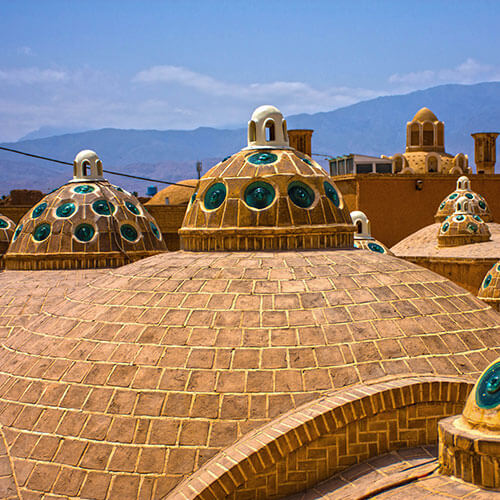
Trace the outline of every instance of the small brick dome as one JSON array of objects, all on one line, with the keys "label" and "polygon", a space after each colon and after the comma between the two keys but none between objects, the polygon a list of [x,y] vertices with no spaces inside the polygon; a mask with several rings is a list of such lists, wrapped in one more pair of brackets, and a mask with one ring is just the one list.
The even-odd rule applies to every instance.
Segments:
[{"label": "small brick dome", "polygon": [[478,215],[484,222],[491,222],[493,219],[489,208],[485,199],[480,195],[471,190],[470,185],[470,181],[466,176],[462,176],[457,181],[457,186],[456,190],[446,197],[440,204],[434,217],[436,222],[441,222],[448,216],[452,215],[454,211],[456,202],[459,197],[464,196],[469,200],[471,209],[473,215]]},{"label": "small brick dome", "polygon": [[[154,219],[134,196],[120,188],[112,185],[102,177],[102,167],[95,152],[86,150],[80,153],[75,161],[75,177],[72,181],[47,195],[21,219],[15,231],[10,245],[5,257],[6,267],[10,269],[53,269],[115,267],[167,250],[162,236]],[[90,170],[91,166],[97,170]]]},{"label": "small brick dome", "polygon": [[[232,250],[352,247],[354,229],[342,195],[331,178],[322,167],[308,156],[289,147],[283,117],[275,107],[264,106],[256,110],[250,122],[248,147],[217,164],[202,177],[199,188],[189,205],[180,231],[181,247],[187,250]],[[276,129],[266,142],[263,130],[270,122]],[[254,125],[259,133],[255,136],[251,130]]]}]

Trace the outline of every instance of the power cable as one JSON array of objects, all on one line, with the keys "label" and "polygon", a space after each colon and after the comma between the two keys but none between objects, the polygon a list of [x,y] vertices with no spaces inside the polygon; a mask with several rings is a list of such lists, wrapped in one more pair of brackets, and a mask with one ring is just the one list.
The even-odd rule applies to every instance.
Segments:
[{"label": "power cable", "polygon": [[[192,186],[180,183],[165,181],[127,174],[109,170],[103,170],[103,172],[114,175],[142,180],[152,182],[169,185],[173,185],[195,189],[196,186]],[[73,163],[71,163],[51,158],[33,154],[13,149],[0,146],[0,150],[2,150],[26,156],[44,160],[64,165],[73,166]]]}]

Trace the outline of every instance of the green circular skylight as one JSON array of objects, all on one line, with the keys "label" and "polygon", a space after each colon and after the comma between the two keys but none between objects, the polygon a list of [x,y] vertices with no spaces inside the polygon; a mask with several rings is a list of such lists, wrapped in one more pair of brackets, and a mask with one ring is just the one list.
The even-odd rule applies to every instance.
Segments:
[{"label": "green circular skylight", "polygon": [[305,184],[299,181],[294,181],[289,185],[288,190],[288,194],[293,203],[302,208],[309,208],[313,204],[315,197],[313,190]]},{"label": "green circular skylight", "polygon": [[115,207],[112,203],[107,200],[103,199],[101,199],[96,201],[92,204],[92,208],[94,212],[98,214],[98,215],[109,216],[115,211]]},{"label": "green circular skylight", "polygon": [[18,237],[22,231],[23,227],[23,224],[20,224],[16,229],[13,236],[13,241],[15,241]]},{"label": "green circular skylight", "polygon": [[496,362],[482,375],[477,385],[476,392],[476,402],[479,407],[485,409],[491,409],[497,407],[500,403],[500,362]]},{"label": "green circular skylight", "polygon": [[4,229],[8,227],[9,225],[9,223],[5,220],[1,218],[0,219],[0,229]]},{"label": "green circular skylight", "polygon": [[458,194],[456,193],[452,193],[449,197],[450,200],[453,200],[457,198]]},{"label": "green circular skylight", "polygon": [[136,215],[140,215],[141,211],[137,208],[138,207],[129,201],[126,201],[125,204],[126,208],[133,214]]},{"label": "green circular skylight", "polygon": [[216,209],[221,206],[225,199],[227,190],[223,183],[216,183],[211,186],[207,191],[204,198],[204,204],[207,209],[211,210]]},{"label": "green circular skylight", "polygon": [[45,210],[47,206],[47,203],[43,202],[34,208],[31,215],[33,219],[34,218],[37,218],[41,216]]},{"label": "green circular skylight", "polygon": [[250,206],[254,208],[261,209],[265,208],[272,204],[275,197],[275,189],[268,183],[260,181],[251,184],[246,188],[244,196],[245,202]]},{"label": "green circular skylight", "polygon": [[256,153],[247,158],[247,161],[253,164],[257,165],[261,165],[270,164],[276,162],[278,158],[278,157],[275,153],[259,152],[261,153]]},{"label": "green circular skylight", "polygon": [[96,189],[92,186],[88,185],[79,185],[74,188],[74,192],[80,194],[87,194],[92,192]]},{"label": "green circular skylight", "polygon": [[156,225],[152,222],[150,220],[150,227],[153,233],[158,240],[161,240],[161,234],[159,230]]},{"label": "green circular skylight", "polygon": [[449,223],[447,222],[446,222],[442,225],[441,230],[444,233],[448,231],[449,227]]},{"label": "green circular skylight", "polygon": [[485,278],[482,285],[484,287],[482,288],[487,288],[490,284],[492,280],[492,275],[490,274],[488,274]]},{"label": "green circular skylight", "polygon": [[120,228],[120,232],[123,238],[131,242],[133,242],[137,240],[138,236],[137,230],[132,225],[128,224],[123,224]]},{"label": "green circular skylight", "polygon": [[481,209],[485,210],[486,208],[486,203],[482,200],[480,200],[478,204]]},{"label": "green circular skylight", "polygon": [[91,225],[86,223],[81,223],[83,224],[78,225],[76,229],[75,230],[75,237],[80,241],[85,243],[86,242],[90,241],[94,236],[95,232],[95,228]]},{"label": "green circular skylight", "polygon": [[40,242],[45,241],[43,240],[47,239],[50,234],[51,230],[50,225],[46,223],[45,223],[38,225],[35,229],[33,233],[33,237],[35,241]]},{"label": "green circular skylight", "polygon": [[75,213],[76,209],[76,208],[75,204],[71,202],[67,202],[59,206],[56,210],[56,216],[62,218],[66,218],[70,217]]},{"label": "green circular skylight", "polygon": [[372,251],[378,253],[385,253],[385,252],[384,248],[380,245],[376,243],[372,242],[369,242],[368,244],[368,248]]},{"label": "green circular skylight", "polygon": [[327,196],[333,203],[337,208],[340,206],[340,198],[337,192],[337,191],[329,182],[325,181],[324,186],[325,192]]},{"label": "green circular skylight", "polygon": [[475,197],[470,193],[466,193],[465,195],[468,199],[472,199]]}]

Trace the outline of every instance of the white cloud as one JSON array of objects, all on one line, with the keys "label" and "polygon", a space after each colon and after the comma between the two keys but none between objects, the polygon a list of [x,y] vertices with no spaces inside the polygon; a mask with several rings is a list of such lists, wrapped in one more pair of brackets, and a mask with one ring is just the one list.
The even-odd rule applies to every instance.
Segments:
[{"label": "white cloud", "polygon": [[279,81],[264,83],[235,84],[218,80],[210,76],[199,73],[183,67],[167,65],[150,67],[136,74],[132,81],[137,83],[150,84],[175,84],[193,89],[213,96],[240,99],[248,101],[262,100],[262,101],[278,99],[282,102],[290,102],[295,110],[287,112],[301,112],[325,110],[354,103],[362,99],[366,99],[381,95],[382,92],[360,88],[334,87],[323,89],[315,88],[305,82],[285,81]]},{"label": "white cloud", "polygon": [[389,82],[393,84],[399,84],[415,88],[421,88],[425,86],[442,84],[443,83],[456,83],[469,84],[487,81],[496,81],[500,80],[500,68],[479,62],[471,58],[469,58],[454,68],[437,70],[427,70],[402,74],[398,73],[394,74],[389,77]]},{"label": "white cloud", "polygon": [[26,68],[0,69],[0,81],[7,83],[16,85],[23,84],[33,84],[48,83],[61,82],[68,79],[68,74],[65,72],[60,70],[46,69],[42,69],[34,67],[28,67]]}]

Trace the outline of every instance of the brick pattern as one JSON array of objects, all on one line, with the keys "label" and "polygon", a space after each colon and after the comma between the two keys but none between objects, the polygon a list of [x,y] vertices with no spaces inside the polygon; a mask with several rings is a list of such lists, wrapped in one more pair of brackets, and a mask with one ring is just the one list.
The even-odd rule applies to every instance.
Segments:
[{"label": "brick pattern", "polygon": [[460,411],[473,384],[451,379],[423,377],[355,387],[343,390],[321,398],[268,424],[225,450],[176,488],[169,498],[215,500],[222,498],[256,500],[278,498],[304,490],[353,465],[392,450],[437,442],[437,422],[442,418]]},{"label": "brick pattern", "polygon": [[[305,154],[292,150],[277,150],[265,150],[278,158],[273,164],[256,165],[247,161],[248,157],[255,154],[257,150],[243,150],[219,163],[203,176],[195,199],[189,204],[182,228],[179,232],[182,249],[195,251],[226,250],[257,250],[268,249],[275,250],[299,248],[352,248],[354,228],[340,191],[336,188],[334,182],[321,166]],[[268,207],[261,209],[252,208],[244,201],[246,188],[255,181],[264,181],[272,186],[275,192],[275,199]],[[297,181],[304,183],[314,192],[315,200],[309,208],[302,208],[294,204],[287,193],[290,183]],[[205,193],[213,184],[223,182],[228,192],[223,202],[217,209],[207,210],[204,204]],[[337,192],[339,199],[338,208],[326,195],[324,181],[328,181]]]},{"label": "brick pattern", "polygon": [[196,191],[196,187],[198,183],[198,179],[186,179],[178,182],[181,184],[193,187],[188,187],[176,185],[170,185],[159,191],[145,204],[149,211],[149,205],[157,205],[161,206],[176,205],[182,204],[187,205],[193,195]]},{"label": "brick pattern", "polygon": [[[33,273],[8,271],[1,273],[0,321],[4,338],[0,350],[0,419],[22,493],[84,496],[99,489],[102,498],[110,498],[125,490],[127,499],[149,494],[160,497],[219,452],[257,428],[331,390],[371,381],[422,374],[476,377],[498,354],[499,337],[498,316],[490,308],[447,280],[404,261],[359,250],[334,251],[207,253],[179,252],[156,256],[112,271],[48,272]],[[63,471],[76,483],[57,482]]]},{"label": "brick pattern", "polygon": [[[45,197],[22,218],[17,227],[19,231],[17,238],[15,233],[8,251],[4,257],[7,269],[47,270],[52,269],[73,269],[103,267],[115,267],[167,250],[160,233],[158,238],[154,235],[150,223],[157,223],[134,196],[113,186],[106,181],[101,182],[80,182],[68,183]],[[95,233],[92,239],[86,243],[77,240],[74,235],[75,230],[80,223],[90,224],[94,229]],[[115,210],[112,216],[98,214],[91,205],[98,200],[106,200],[114,206]],[[121,236],[120,231],[121,224],[128,224],[136,229],[138,236],[137,242],[130,242]],[[34,231],[40,224],[49,224],[51,234],[44,240],[38,243],[33,237]],[[56,211],[58,207],[69,202],[75,204],[75,211],[70,217],[58,217]],[[85,194],[75,192],[75,187],[90,185],[94,191]],[[126,203],[130,203],[136,207],[138,215],[127,208]],[[38,216],[36,209],[47,205]]]},{"label": "brick pattern", "polygon": [[435,446],[428,446],[402,450],[373,458],[367,461],[349,468],[327,480],[303,492],[286,497],[286,500],[327,500],[365,498],[404,500],[412,498],[437,498],[441,500],[461,499],[488,500],[500,497],[500,493],[483,489],[455,478],[444,476],[437,471],[437,450]]},{"label": "brick pattern", "polygon": [[460,213],[456,212],[447,218],[441,224],[437,238],[439,247],[460,246],[470,244],[476,244],[490,240],[491,234],[487,224],[482,221],[482,219],[476,220],[470,213]]},{"label": "brick pattern", "polygon": [[481,432],[469,427],[463,420],[461,415],[456,415],[443,420],[439,424],[439,458],[443,474],[460,478],[469,483],[488,488],[500,490],[500,440],[497,433],[491,432]]},{"label": "brick pattern", "polygon": [[479,289],[478,297],[487,303],[495,309],[500,310],[500,262],[496,262],[490,270],[486,273]]}]

